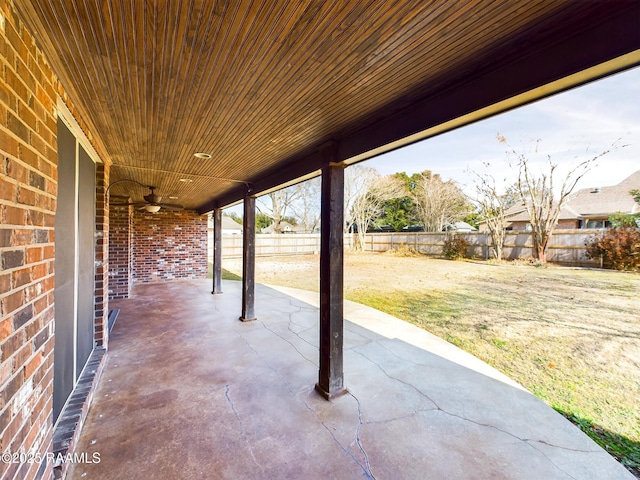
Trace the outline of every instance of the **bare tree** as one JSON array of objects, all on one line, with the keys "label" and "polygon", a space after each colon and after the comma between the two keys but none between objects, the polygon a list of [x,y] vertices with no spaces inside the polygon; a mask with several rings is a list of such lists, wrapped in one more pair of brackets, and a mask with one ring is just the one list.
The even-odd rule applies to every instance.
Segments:
[{"label": "bare tree", "polygon": [[299,190],[296,200],[291,205],[291,210],[294,217],[299,221],[299,225],[301,225],[306,233],[313,233],[319,225],[320,221],[320,200],[321,180],[320,176],[298,184]]},{"label": "bare tree", "polygon": [[[258,199],[258,210],[273,220],[273,233],[277,234],[282,233],[283,229],[281,225],[284,220],[287,216],[288,211],[296,200],[300,195],[300,184],[296,184],[270,193]],[[268,197],[268,202],[262,198]]]},{"label": "bare tree", "polygon": [[[505,213],[507,209],[513,205],[513,196],[506,193],[502,193],[496,184],[496,180],[494,176],[486,172],[480,173],[469,170],[474,178],[474,184],[476,192],[476,197],[474,201],[478,207],[482,219],[486,224],[491,239],[493,256],[498,260],[502,260],[505,235],[507,224]],[[491,165],[487,162],[483,162],[486,169]]]},{"label": "bare tree", "polygon": [[429,171],[425,171],[419,177],[413,192],[418,214],[425,231],[432,232],[441,232],[448,226],[462,219],[470,210],[470,205],[465,195],[454,181],[443,181],[440,176]]},{"label": "bare tree", "polygon": [[381,212],[385,202],[390,199],[399,196],[402,191],[402,184],[398,179],[392,176],[383,176],[374,168],[355,165],[345,169],[345,231],[352,232],[357,229],[357,243],[354,248],[362,249],[364,245],[366,232],[372,221]]},{"label": "bare tree", "polygon": [[[546,253],[548,245],[558,221],[562,208],[580,180],[591,168],[599,158],[609,153],[609,149],[581,161],[574,167],[558,182],[557,163],[553,163],[550,155],[547,155],[548,171],[536,175],[532,172],[527,152],[517,152],[512,148],[506,153],[514,159],[518,169],[517,190],[529,216],[532,229],[534,257],[541,263],[546,263]],[[506,140],[502,135],[497,135],[498,141],[506,144]],[[533,154],[537,154],[540,140],[537,140]],[[611,146],[616,148],[615,143]]]}]

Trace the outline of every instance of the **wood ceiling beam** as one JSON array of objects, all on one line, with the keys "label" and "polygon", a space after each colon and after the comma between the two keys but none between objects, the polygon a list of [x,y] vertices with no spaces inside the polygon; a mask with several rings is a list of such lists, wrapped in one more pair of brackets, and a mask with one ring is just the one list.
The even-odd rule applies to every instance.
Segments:
[{"label": "wood ceiling beam", "polygon": [[[497,60],[492,68],[483,70],[478,64],[478,76],[452,78],[448,89],[430,94],[407,105],[406,97],[387,106],[371,117],[371,122],[365,127],[351,133],[335,132],[318,145],[313,145],[305,151],[280,163],[280,167],[261,177],[250,180],[252,195],[258,195],[300,178],[316,175],[323,165],[323,159],[318,150],[327,140],[337,142],[337,161],[352,164],[489,117],[640,64],[640,3],[621,2],[616,12],[600,16],[595,11],[572,30],[563,34],[533,35],[528,43],[524,43],[515,51],[512,44],[506,47],[502,60]],[[241,186],[200,206],[198,210],[203,213],[237,203],[244,197],[247,187]],[[563,19],[558,19],[558,25],[562,25]]]}]

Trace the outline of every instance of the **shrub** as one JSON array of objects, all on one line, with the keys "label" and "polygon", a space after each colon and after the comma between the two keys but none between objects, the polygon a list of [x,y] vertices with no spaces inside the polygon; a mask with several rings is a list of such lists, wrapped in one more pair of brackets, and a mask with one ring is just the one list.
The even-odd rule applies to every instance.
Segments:
[{"label": "shrub", "polygon": [[444,242],[443,249],[443,253],[444,257],[450,260],[454,260],[464,258],[466,258],[470,247],[468,240],[459,234],[451,234],[453,235],[448,235]]},{"label": "shrub", "polygon": [[587,250],[586,254],[588,258],[593,259],[602,258],[603,267],[619,270],[640,270],[640,230],[631,228],[621,228],[609,230],[594,237],[591,241],[586,243]]}]

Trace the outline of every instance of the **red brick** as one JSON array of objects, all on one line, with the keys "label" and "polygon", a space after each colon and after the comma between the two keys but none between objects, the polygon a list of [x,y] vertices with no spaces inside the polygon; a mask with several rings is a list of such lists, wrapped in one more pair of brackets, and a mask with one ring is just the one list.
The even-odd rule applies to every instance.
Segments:
[{"label": "red brick", "polygon": [[27,343],[18,349],[14,357],[13,362],[13,368],[14,372],[19,371],[31,356],[33,352],[31,343]]},{"label": "red brick", "polygon": [[47,308],[49,304],[46,296],[40,298],[34,302],[34,315],[38,315]]},{"label": "red brick", "polygon": [[43,252],[43,259],[53,259],[55,256],[55,251],[54,246],[45,246]]},{"label": "red brick", "polygon": [[26,253],[26,263],[31,264],[29,263],[34,263],[39,262],[43,260],[43,248],[39,247],[34,247],[32,248],[27,248]]},{"label": "red brick", "polygon": [[15,332],[6,339],[4,343],[0,344],[1,354],[1,360],[2,362],[6,361],[24,345],[24,333],[21,329],[20,331]]},{"label": "red brick", "polygon": [[[2,437],[2,451],[10,450],[11,441],[13,440],[23,422],[22,410],[19,410],[16,415],[12,418],[10,409],[7,409],[9,414],[7,421],[6,419],[7,425],[5,431]],[[21,379],[17,376],[8,383],[12,385],[12,391],[14,385]],[[5,472],[5,478],[18,478],[20,477],[9,475],[7,477]],[[0,395],[0,405],[4,406],[2,402],[4,395]],[[11,465],[19,466],[19,463],[14,463]],[[17,392],[17,388],[16,388],[14,393]]]},{"label": "red brick", "polygon": [[7,292],[11,289],[11,276],[9,273],[5,273],[7,274],[0,275],[0,294],[3,294]]},{"label": "red brick", "polygon": [[3,223],[10,225],[26,225],[26,210],[20,208],[7,205],[4,205],[2,209],[3,213],[2,218]]},{"label": "red brick", "polygon": [[[12,371],[12,367],[11,362],[5,362],[1,364],[0,365],[0,385],[3,385],[11,376]],[[2,432],[4,426],[2,420],[0,420],[0,432]]]},{"label": "red brick", "polygon": [[19,99],[25,102],[28,102],[29,96],[29,91],[27,87],[17,74],[10,68],[5,68],[5,76],[7,85],[13,90]]},{"label": "red brick", "polygon": [[[37,134],[32,134],[31,139],[31,145],[40,155],[44,156],[47,154],[47,150],[48,146],[41,136]],[[35,131],[39,131],[37,126],[32,129]],[[37,123],[40,124],[40,122]],[[33,153],[36,154],[36,152]]]},{"label": "red brick", "polygon": [[14,231],[12,244],[18,246],[31,244],[33,241],[33,230],[19,229],[14,230]]},{"label": "red brick", "polygon": [[[18,140],[2,131],[0,131],[0,150],[1,150],[15,157],[17,157],[19,153],[19,144]],[[0,111],[4,110],[2,109],[0,104]]]},{"label": "red brick", "polygon": [[47,265],[43,263],[39,264],[32,267],[32,278],[34,281],[39,279],[42,278],[47,275]]},{"label": "red brick", "polygon": [[[19,249],[15,250],[5,251],[0,254],[1,264],[2,269],[9,269],[19,267],[24,265],[24,251]],[[8,230],[2,230],[5,232]]]},{"label": "red brick", "polygon": [[18,288],[23,286],[31,282],[31,268],[26,268],[13,272],[13,288]]},{"label": "red brick", "polygon": [[22,144],[19,147],[19,158],[25,163],[30,166],[34,168],[38,168],[39,162],[38,154],[36,152]]},{"label": "red brick", "polygon": [[2,309],[2,314],[5,315],[18,309],[23,305],[24,297],[24,290],[19,291],[15,292],[2,299],[1,303]]},{"label": "red brick", "polygon": [[53,290],[54,286],[55,286],[54,277],[48,277],[50,278],[46,278],[42,283],[43,283],[43,291],[46,291]]},{"label": "red brick", "polygon": [[16,184],[4,178],[0,178],[0,199],[5,200],[15,201],[16,195]]},{"label": "red brick", "polygon": [[[7,173],[9,177],[13,178],[19,182],[27,184],[29,179],[29,174],[27,169],[12,159],[8,159],[7,166]],[[16,157],[17,155],[17,147],[16,149]],[[0,138],[2,138],[1,134]]]},{"label": "red brick", "polygon": [[45,109],[49,112],[53,112],[53,103],[52,99],[41,85],[38,85],[36,89],[36,95],[38,99]]},{"label": "red brick", "polygon": [[29,129],[26,124],[15,115],[11,112],[7,112],[7,128],[25,142],[29,143]]},{"label": "red brick", "polygon": [[[4,341],[13,331],[13,326],[12,319],[8,318],[0,322],[0,342]],[[0,381],[1,385],[2,381]]]},{"label": "red brick", "polygon": [[[37,335],[37,334],[43,327],[43,323],[41,318],[37,318],[26,325],[25,332],[26,337],[26,341],[30,340]],[[33,309],[33,314],[37,316],[35,305]],[[14,327],[15,329],[15,324]]]},{"label": "red brick", "polygon": [[0,247],[5,247],[12,246],[13,244],[13,229],[11,228],[0,228]]},{"label": "red brick", "polygon": [[45,176],[52,179],[54,171],[54,167],[50,162],[43,158],[40,158],[39,165],[40,172]]},{"label": "red brick", "polygon": [[17,110],[17,100],[15,95],[11,92],[6,84],[3,81],[0,85],[0,102],[5,105],[12,110]]},{"label": "red brick", "polygon": [[30,210],[28,213],[28,222],[30,225],[37,226],[44,226],[44,218],[45,214],[42,212],[35,210]]},{"label": "red brick", "polygon": [[36,81],[34,76],[29,70],[27,66],[27,60],[18,59],[16,62],[16,72],[31,92],[35,92],[36,88]]},{"label": "red brick", "polygon": [[37,119],[35,115],[28,106],[23,103],[18,104],[19,109],[18,116],[31,130],[35,132],[37,127]]},{"label": "red brick", "polygon": [[42,209],[47,210],[52,210],[51,205],[51,199],[45,195],[41,194],[37,194],[36,197],[36,206]]},{"label": "red brick", "polygon": [[24,366],[24,376],[28,379],[42,363],[42,354],[38,354]]},{"label": "red brick", "polygon": [[37,298],[43,293],[41,281],[35,284],[30,285],[25,288],[25,298],[26,302],[32,302]]}]

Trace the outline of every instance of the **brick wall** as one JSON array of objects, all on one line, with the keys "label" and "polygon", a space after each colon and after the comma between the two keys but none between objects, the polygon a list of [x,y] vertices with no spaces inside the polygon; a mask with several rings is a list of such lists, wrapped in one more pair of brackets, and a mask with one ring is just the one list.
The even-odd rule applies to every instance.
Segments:
[{"label": "brick wall", "polygon": [[109,276],[109,205],[106,198],[106,191],[109,184],[110,169],[109,165],[100,164],[96,166],[96,232],[95,269],[95,325],[94,336],[97,346],[107,347],[108,339],[108,323],[109,307],[108,302]]},{"label": "brick wall", "polygon": [[[51,450],[52,420],[54,305],[54,225],[57,189],[56,99],[57,81],[31,36],[21,24],[10,3],[0,0],[0,312],[0,452],[30,452],[42,455]],[[51,465],[34,463],[0,463],[0,478],[32,479],[38,476],[51,477]]]},{"label": "brick wall", "polygon": [[207,216],[188,211],[173,212],[162,210],[155,214],[137,211],[133,215],[133,280],[137,283],[147,283],[186,278],[207,278]]},{"label": "brick wall", "polygon": [[119,203],[127,203],[130,198],[115,196],[110,196],[109,225],[109,299],[129,298],[130,291],[132,286],[132,210],[132,206],[125,206],[113,205]]}]

